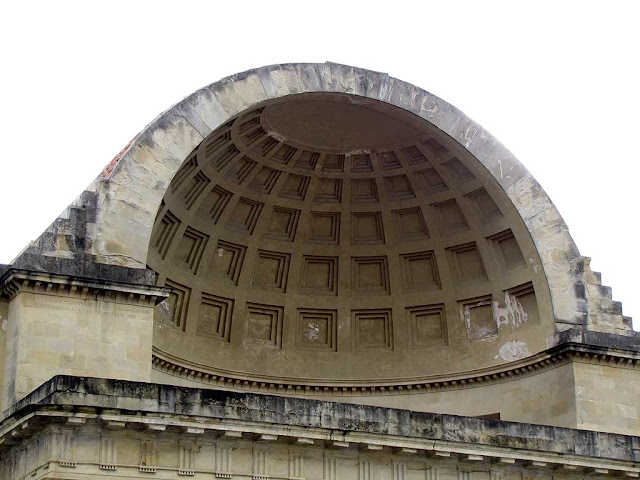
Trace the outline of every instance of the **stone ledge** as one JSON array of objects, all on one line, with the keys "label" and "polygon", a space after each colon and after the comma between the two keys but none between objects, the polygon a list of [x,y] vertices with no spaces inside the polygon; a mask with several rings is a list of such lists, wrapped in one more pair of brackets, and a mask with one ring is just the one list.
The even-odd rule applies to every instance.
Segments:
[{"label": "stone ledge", "polygon": [[107,379],[65,376],[55,376],[5,412],[0,431],[11,430],[22,418],[31,416],[35,412],[56,409],[67,411],[98,411],[103,415],[129,413],[132,420],[156,414],[163,417],[177,415],[185,421],[195,420],[202,426],[211,425],[220,427],[220,423],[239,423],[288,429],[321,429],[340,436],[384,435],[431,442],[443,442],[472,445],[476,448],[503,448],[558,455],[568,455],[633,462],[640,461],[640,438],[624,435],[460,416],[414,412],[407,410],[346,404],[296,398],[183,387]]},{"label": "stone ledge", "polygon": [[68,296],[106,300],[117,298],[121,301],[131,301],[156,304],[168,296],[169,289],[155,286],[155,272],[151,270],[129,268],[92,262],[51,257],[27,255],[23,261],[23,255],[13,265],[0,265],[0,298],[12,299],[20,291]]},{"label": "stone ledge", "polygon": [[640,332],[632,330],[626,331],[624,335],[578,329],[570,329],[556,333],[556,342],[558,346],[570,343],[579,343],[596,347],[602,347],[607,349],[640,352]]},{"label": "stone ledge", "polygon": [[87,278],[107,282],[114,282],[150,286],[155,286],[156,275],[153,270],[132,268],[93,262],[89,261],[23,253],[10,265],[6,265],[4,273],[0,264],[0,275],[4,274],[9,268],[32,271]]}]

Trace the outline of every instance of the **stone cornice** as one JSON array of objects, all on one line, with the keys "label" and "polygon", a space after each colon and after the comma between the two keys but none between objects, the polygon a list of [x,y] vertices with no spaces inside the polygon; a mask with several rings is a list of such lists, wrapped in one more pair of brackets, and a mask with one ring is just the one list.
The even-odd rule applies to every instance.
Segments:
[{"label": "stone cornice", "polygon": [[509,465],[533,466],[537,468],[564,469],[580,474],[597,471],[602,474],[622,474],[637,478],[640,441],[638,437],[476,418],[415,412],[395,409],[343,404],[303,399],[102,379],[59,376],[50,380],[5,413],[5,419],[0,424],[0,449],[11,447],[51,424],[61,424],[74,428],[92,425],[101,428],[126,428],[132,431],[164,431],[213,439],[220,437],[311,445],[323,445],[346,452],[381,450],[423,457],[439,457],[489,461]]},{"label": "stone cornice", "polygon": [[[324,446],[333,451],[335,456],[346,457],[363,452],[389,452],[406,461],[414,461],[422,459],[433,462],[437,459],[467,461],[475,463],[486,461],[493,465],[512,468],[523,467],[529,470],[557,471],[579,475],[596,474],[603,476],[624,476],[637,479],[640,475],[640,466],[636,460],[624,460],[595,456],[589,456],[456,441],[406,438],[398,435],[374,434],[352,432],[336,434],[335,430],[287,426],[241,421],[227,421],[211,423],[190,417],[147,414],[143,416],[116,410],[102,413],[95,410],[76,412],[59,409],[43,408],[33,412],[0,430],[0,451],[11,447],[53,424],[79,429],[85,426],[110,430],[130,430],[131,434],[138,432],[171,432],[187,436],[192,439],[219,438],[289,444],[300,446]],[[115,463],[109,470],[141,470],[139,465]],[[155,473],[159,471],[180,471],[175,468],[149,465],[147,473]],[[53,460],[61,466],[72,468],[91,462],[66,462]],[[215,470],[200,471],[226,479]],[[241,476],[252,476],[232,473]]]},{"label": "stone cornice", "polygon": [[0,298],[11,300],[20,292],[25,292],[55,295],[83,299],[88,299],[154,306],[168,296],[169,290],[165,288],[147,285],[120,282],[106,279],[100,279],[29,270],[10,267],[0,276]]},{"label": "stone cornice", "polygon": [[535,374],[575,361],[606,365],[622,368],[640,368],[640,352],[571,342],[562,344],[518,361],[482,369],[452,374],[370,381],[356,381],[352,382],[325,380],[306,380],[278,377],[267,377],[209,367],[179,359],[154,347],[153,358],[153,368],[166,374],[219,387],[278,394],[335,395],[353,396],[421,393],[472,387],[514,380],[518,378]]}]

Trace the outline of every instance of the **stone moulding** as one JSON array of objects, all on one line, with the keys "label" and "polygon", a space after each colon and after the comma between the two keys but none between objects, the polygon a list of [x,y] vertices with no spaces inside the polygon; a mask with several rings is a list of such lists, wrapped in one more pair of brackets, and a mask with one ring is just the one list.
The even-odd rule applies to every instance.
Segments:
[{"label": "stone moulding", "polygon": [[[571,429],[438,414],[301,399],[93,378],[56,376],[7,411],[0,425],[0,452],[45,432],[47,426],[58,425],[78,432],[98,434],[116,424],[130,435],[144,436],[161,432],[194,435],[200,445],[222,438],[252,442],[263,440],[306,448],[340,449],[340,455],[357,455],[361,452],[382,452],[399,459],[434,461],[439,458],[461,461],[487,462],[487,466],[504,464],[514,468],[566,470],[576,474],[624,475],[635,478],[640,473],[637,437]],[[179,467],[121,464],[114,462],[108,466],[119,471],[143,468],[178,472]],[[81,459],[50,460],[46,464],[70,468],[92,466]],[[214,475],[220,471],[199,471]]]},{"label": "stone moulding", "polygon": [[629,346],[629,350],[623,348],[617,349],[601,346],[567,342],[521,360],[498,366],[460,373],[408,379],[393,379],[386,382],[376,381],[349,382],[311,379],[304,383],[292,379],[276,377],[263,377],[207,367],[189,362],[154,348],[151,368],[169,375],[209,385],[256,392],[305,395],[341,395],[345,396],[413,394],[423,392],[461,389],[508,381],[542,372],[574,361],[634,369],[640,368],[640,355],[636,346]]},{"label": "stone moulding", "polygon": [[133,303],[152,307],[161,302],[168,297],[169,289],[162,287],[149,286],[100,281],[93,279],[10,268],[0,279],[0,298],[13,299],[19,292],[27,292],[77,298],[124,303]]},{"label": "stone moulding", "polygon": [[[624,319],[619,308],[602,286],[598,275],[590,270],[588,258],[581,256],[561,216],[539,184],[520,162],[486,130],[450,104],[422,89],[382,73],[334,63],[301,63],[266,66],[227,77],[195,92],[164,112],[146,127],[117,158],[28,250],[58,257],[74,256],[78,250],[101,263],[143,268],[146,264],[152,226],[163,196],[171,180],[190,153],[214,130],[247,109],[259,107],[272,99],[312,92],[338,93],[385,102],[410,112],[429,122],[456,141],[476,158],[500,184],[524,221],[539,253],[549,285],[557,331],[578,328],[624,334],[632,332],[629,321]],[[75,229],[80,237],[68,236],[57,242],[57,230],[82,207],[91,212],[86,219],[86,228]]]}]

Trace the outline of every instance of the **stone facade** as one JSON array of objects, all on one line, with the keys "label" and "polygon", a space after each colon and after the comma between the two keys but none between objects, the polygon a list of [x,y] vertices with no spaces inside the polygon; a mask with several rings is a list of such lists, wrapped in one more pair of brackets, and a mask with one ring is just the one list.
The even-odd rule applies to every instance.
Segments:
[{"label": "stone facade", "polygon": [[273,65],[232,76],[201,89],[165,112],[137,135],[63,214],[9,265],[0,265],[0,397],[3,413],[0,429],[1,478],[224,478],[458,480],[639,476],[638,432],[640,337],[574,243],[559,213],[530,173],[488,132],[441,99],[385,74],[329,63]]},{"label": "stone facade", "polygon": [[[55,377],[10,410],[14,418],[0,429],[0,447],[11,453],[3,455],[3,478],[179,478],[326,479],[379,479],[383,480],[486,478],[601,478],[613,476],[638,477],[638,437],[443,415],[297,399],[105,380]],[[17,443],[23,448],[10,448]]]}]

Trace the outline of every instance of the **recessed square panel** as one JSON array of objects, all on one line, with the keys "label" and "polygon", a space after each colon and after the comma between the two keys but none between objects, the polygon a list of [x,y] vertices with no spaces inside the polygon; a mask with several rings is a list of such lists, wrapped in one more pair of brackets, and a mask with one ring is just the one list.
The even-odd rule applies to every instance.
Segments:
[{"label": "recessed square panel", "polygon": [[226,175],[228,178],[234,181],[239,184],[242,184],[247,178],[258,163],[245,156],[243,156],[232,163],[231,167],[227,170]]},{"label": "recessed square panel", "polygon": [[231,132],[228,130],[218,135],[204,140],[198,151],[198,156],[204,155],[204,163],[212,163],[218,171],[222,170],[239,151],[232,143],[231,136]]},{"label": "recessed square panel", "polygon": [[352,257],[352,289],[355,295],[390,295],[390,286],[387,259],[386,255],[376,257]]},{"label": "recessed square panel", "polygon": [[354,348],[358,351],[374,349],[375,350],[393,350],[393,335],[392,314],[390,309],[364,309],[360,310],[353,310],[351,315],[353,330],[352,334],[354,343]]},{"label": "recessed square panel", "polygon": [[375,178],[364,178],[360,179],[351,179],[351,203],[375,203],[379,202],[377,186]]},{"label": "recessed square panel", "polygon": [[403,275],[403,284],[406,292],[417,292],[441,289],[440,279],[435,256],[433,250],[400,255],[402,273]]},{"label": "recessed square panel", "polygon": [[532,282],[528,282],[524,284],[517,286],[505,291],[505,311],[509,313],[508,318],[498,318],[499,323],[509,323],[513,328],[517,328],[524,324],[531,324],[535,325],[540,323],[540,318],[536,295]]},{"label": "recessed square panel", "polygon": [[470,229],[469,225],[463,213],[455,199],[451,199],[446,201],[433,204],[432,205],[438,212],[442,225],[445,232],[451,232],[451,233]]},{"label": "recessed square panel", "polygon": [[395,169],[402,168],[402,164],[399,159],[397,155],[394,151],[384,152],[378,153],[378,157],[380,162],[380,166],[382,170],[390,170]]},{"label": "recessed square panel", "polygon": [[466,195],[466,197],[470,199],[475,208],[477,214],[480,220],[483,224],[487,224],[504,216],[493,199],[484,188],[480,188]]},{"label": "recessed square panel", "polygon": [[309,229],[307,240],[309,243],[324,244],[338,244],[340,239],[340,212],[315,212],[310,212]]},{"label": "recessed square panel", "polygon": [[155,237],[154,244],[157,251],[163,259],[165,258],[181,222],[169,209],[165,214],[162,219],[156,227],[154,234]]},{"label": "recessed square panel", "polygon": [[256,130],[260,125],[260,116],[254,116],[246,120],[239,120],[238,133],[242,136],[244,136],[251,132]]},{"label": "recessed square panel", "polygon": [[351,230],[352,236],[351,238],[352,244],[358,245],[385,244],[385,239],[381,212],[354,212],[352,215]]},{"label": "recessed square panel", "polygon": [[351,164],[351,172],[357,173],[364,172],[369,172],[373,171],[373,167],[371,158],[371,154],[358,154],[347,157]]},{"label": "recessed square panel", "polygon": [[216,339],[229,342],[232,320],[234,304],[234,300],[206,293],[202,293],[202,297],[197,329],[197,335]]},{"label": "recessed square panel", "polygon": [[486,281],[487,277],[482,258],[474,241],[470,243],[448,248],[451,267],[454,276],[457,281],[463,283],[481,281]]},{"label": "recessed square panel", "polygon": [[398,239],[400,242],[406,242],[430,239],[429,235],[422,211],[419,206],[405,209],[393,211]]},{"label": "recessed square panel", "polygon": [[291,173],[288,175],[284,185],[280,191],[279,197],[302,201],[304,200],[307,192],[311,177]]},{"label": "recessed square panel", "polygon": [[286,291],[289,270],[290,254],[278,252],[259,250],[257,256],[255,263],[252,282],[252,286],[259,289],[285,293]]},{"label": "recessed square panel", "polygon": [[277,149],[271,157],[268,157],[273,161],[284,164],[288,164],[293,157],[297,151],[297,149],[291,146],[287,145],[283,145]]},{"label": "recessed square panel", "polygon": [[270,238],[290,242],[294,241],[297,229],[300,214],[300,210],[276,206],[274,205],[267,229],[266,235]]},{"label": "recessed square panel", "polygon": [[447,344],[447,333],[445,313],[445,309],[443,304],[437,304],[433,305],[429,305],[410,307],[406,308],[407,321],[409,322],[411,346],[414,348],[425,348],[437,346],[442,346]]},{"label": "recessed square panel", "polygon": [[246,337],[249,342],[277,348],[282,348],[282,332],[284,312],[284,307],[280,306],[254,303],[247,303],[247,312]]},{"label": "recessed square panel", "polygon": [[219,240],[209,266],[205,273],[208,278],[214,279],[235,285],[237,285],[242,268],[247,248],[246,246],[222,240]]},{"label": "recessed square panel", "polygon": [[498,325],[494,317],[492,305],[492,296],[487,296],[470,299],[460,302],[460,306],[462,313],[462,317],[467,330],[467,335],[470,340],[482,340],[496,337],[498,334]]},{"label": "recessed square panel", "polygon": [[300,289],[300,293],[314,295],[337,295],[338,291],[338,257],[316,256],[303,256],[303,266]]},{"label": "recessed square panel", "polygon": [[319,159],[320,153],[316,152],[306,151],[302,151],[295,163],[294,168],[306,170],[313,170],[315,169]]},{"label": "recessed square panel", "polygon": [[206,195],[206,196],[199,208],[197,214],[202,217],[212,220],[214,224],[216,224],[229,202],[233,194],[229,191],[217,185]]},{"label": "recessed square panel", "polygon": [[[255,128],[247,129],[247,133],[243,135],[242,132],[242,125],[239,131],[242,140],[247,146],[251,146],[255,144],[259,143],[267,136],[267,132],[259,125]],[[259,117],[255,117],[255,119],[250,120],[245,124],[251,124],[256,118],[259,124]]]},{"label": "recessed square panel", "polygon": [[298,310],[298,315],[297,338],[296,345],[298,349],[305,350],[327,351],[332,352],[337,350],[337,311],[325,309],[313,309],[303,308]]},{"label": "recessed square panel", "polygon": [[408,160],[411,165],[416,165],[421,164],[429,162],[428,161],[423,152],[416,145],[403,149],[405,156]]},{"label": "recessed square panel", "polygon": [[208,147],[213,147],[217,144],[213,143],[209,144],[205,150],[205,158],[207,163],[213,164],[218,172],[222,171],[228,165],[241,153],[236,146],[231,143],[231,137],[229,132],[220,140],[224,139],[226,143],[217,149],[210,148]]},{"label": "recessed square panel", "polygon": [[448,190],[448,188],[441,176],[435,168],[428,168],[416,173],[423,178],[424,191],[427,195],[431,195],[442,192]]},{"label": "recessed square panel", "polygon": [[344,168],[344,164],[345,156],[336,154],[326,154],[322,166],[322,170],[329,172],[343,172]]},{"label": "recessed square panel", "polygon": [[174,258],[179,266],[195,274],[197,271],[205,249],[209,239],[209,236],[190,227],[187,227],[174,253]]},{"label": "recessed square panel", "polygon": [[198,199],[200,195],[210,183],[210,179],[201,171],[200,171],[189,180],[184,188],[184,193],[183,197],[185,202],[185,208],[190,209]]},{"label": "recessed square panel", "polygon": [[407,176],[405,175],[395,175],[395,176],[384,177],[385,184],[387,188],[387,194],[389,201],[397,201],[415,198],[415,194],[412,186]]},{"label": "recessed square panel", "polygon": [[322,203],[340,203],[342,200],[342,178],[319,178],[318,180],[316,192],[314,199],[315,202]]},{"label": "recessed square panel", "polygon": [[263,166],[258,173],[249,184],[249,188],[253,190],[267,195],[270,194],[282,172],[266,166]]},{"label": "recessed square panel", "polygon": [[168,298],[156,306],[157,316],[158,319],[183,331],[185,331],[191,291],[189,287],[167,279],[164,285],[171,290]]},{"label": "recessed square panel", "polygon": [[488,238],[492,240],[497,252],[500,264],[503,268],[510,269],[522,267],[526,267],[526,263],[519,246],[518,243],[510,229],[508,229],[492,236]]},{"label": "recessed square panel", "polygon": [[252,149],[253,152],[263,157],[269,155],[275,147],[279,145],[280,142],[274,138],[269,135],[267,138],[255,145]]},{"label": "recessed square panel", "polygon": [[252,234],[264,205],[263,203],[248,198],[242,197],[238,202],[228,218],[227,227],[239,231],[243,233]]}]

